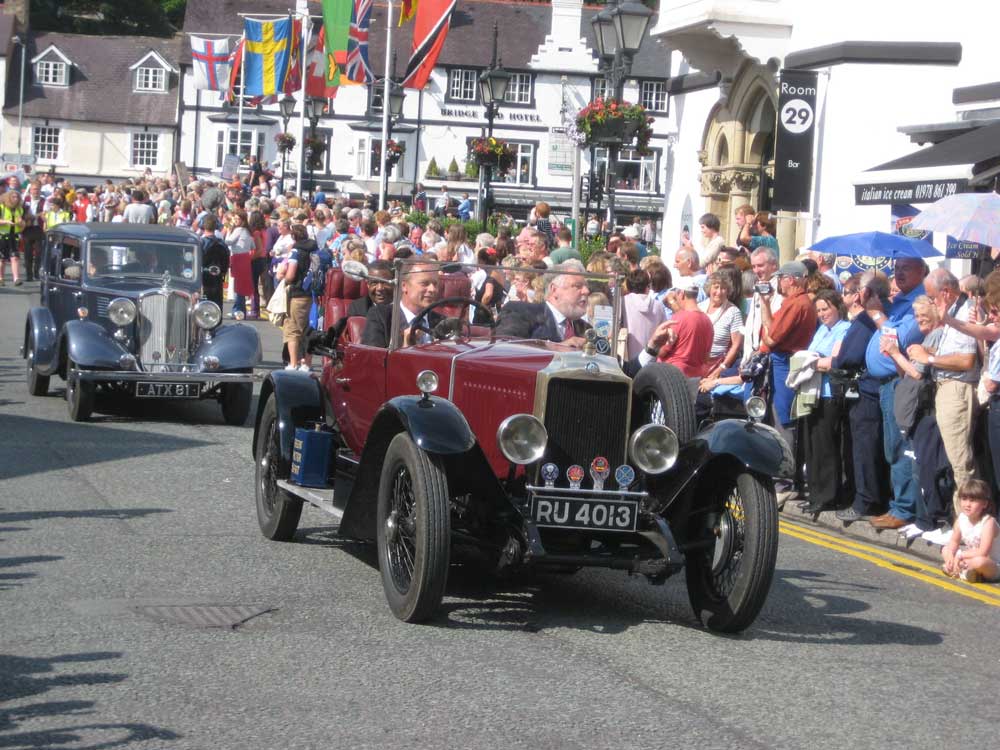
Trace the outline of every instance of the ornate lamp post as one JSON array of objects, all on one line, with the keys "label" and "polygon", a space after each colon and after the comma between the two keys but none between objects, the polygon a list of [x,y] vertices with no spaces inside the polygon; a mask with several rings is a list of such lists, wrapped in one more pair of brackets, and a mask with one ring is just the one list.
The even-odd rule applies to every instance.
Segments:
[{"label": "ornate lamp post", "polygon": [[[596,14],[592,19],[600,61],[599,69],[610,82],[614,98],[620,101],[623,97],[625,82],[630,74],[635,55],[640,47],[653,13],[649,8],[634,0],[627,0],[623,3],[609,4],[606,9]],[[608,220],[613,231],[615,221],[615,203],[614,176],[617,171],[617,161],[620,144],[608,144],[608,154],[605,173],[605,190],[608,200]]]},{"label": "ornate lamp post", "polygon": [[[387,207],[388,179],[396,162],[391,159],[388,153],[388,143],[392,136],[393,127],[402,117],[405,95],[405,88],[391,77],[387,80],[378,80],[377,85],[382,87],[383,97],[381,114],[373,105],[370,115],[374,116],[378,114],[385,115],[387,106],[387,116],[383,124],[385,136],[381,145],[379,160],[380,164],[379,207]],[[392,68],[395,69],[395,52],[392,59]]]},{"label": "ornate lamp post", "polygon": [[[279,102],[280,115],[282,120],[282,132],[287,134],[288,124],[294,113],[296,101],[291,95],[286,94]],[[279,193],[284,194],[285,177],[287,166],[287,149],[282,149],[281,154],[281,177],[279,183]]]},{"label": "ornate lamp post", "polygon": [[316,97],[306,98],[305,108],[305,112],[310,124],[310,144],[305,151],[305,154],[309,169],[309,175],[308,194],[311,202],[314,189],[313,180],[313,176],[315,160],[317,153],[314,145],[317,140],[317,129],[318,123],[324,112],[327,103],[326,99]]},{"label": "ornate lamp post", "polygon": [[[502,68],[502,62],[498,63],[498,26],[494,23],[491,67],[481,74],[478,81],[481,98],[486,109],[487,129],[487,137],[492,137],[495,118],[504,99],[512,76],[511,73]],[[491,175],[493,166],[483,164],[480,168],[480,188],[477,203],[477,212],[479,221],[484,230],[489,212],[489,194]]]}]

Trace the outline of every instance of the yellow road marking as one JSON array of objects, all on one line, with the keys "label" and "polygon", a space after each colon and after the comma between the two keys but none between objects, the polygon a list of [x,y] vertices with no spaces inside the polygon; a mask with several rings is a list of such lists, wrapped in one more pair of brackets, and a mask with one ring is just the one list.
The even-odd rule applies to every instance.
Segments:
[{"label": "yellow road marking", "polygon": [[[981,602],[1000,607],[1000,592],[996,593],[988,589],[946,578],[939,570],[893,553],[853,542],[850,542],[809,529],[805,530],[798,526],[785,521],[780,521],[780,532],[797,539],[868,561],[878,566]],[[920,568],[933,571],[933,575],[923,572]],[[904,561],[906,568],[899,564],[899,560]]]}]

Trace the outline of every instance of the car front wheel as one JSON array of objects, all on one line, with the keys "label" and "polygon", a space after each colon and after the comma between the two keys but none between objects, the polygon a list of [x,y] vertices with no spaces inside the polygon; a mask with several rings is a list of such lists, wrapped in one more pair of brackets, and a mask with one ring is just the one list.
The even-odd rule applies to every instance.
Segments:
[{"label": "car front wheel", "polygon": [[33,396],[46,396],[49,388],[50,377],[38,374],[35,365],[34,343],[32,339],[29,343],[26,355],[26,380],[29,393]]},{"label": "car front wheel", "polygon": [[384,461],[380,479],[377,504],[377,535],[379,566],[387,601],[394,615],[404,622],[421,622],[430,618],[439,607],[446,587],[450,553],[450,513],[447,480],[439,460],[420,449],[406,433],[400,433],[390,442]]},{"label": "car front wheel", "polygon": [[66,398],[69,415],[72,420],[78,422],[88,420],[92,414],[95,400],[96,385],[92,382],[84,380],[74,375],[74,371],[78,368],[74,362],[69,361],[67,367]]},{"label": "car front wheel", "polygon": [[695,515],[694,539],[702,538],[709,543],[688,554],[686,569],[688,594],[696,616],[700,619],[707,612],[706,624],[712,630],[729,633],[741,632],[754,621],[764,604],[772,581],[778,547],[778,521],[773,486],[770,481],[745,471],[717,485],[717,506],[708,510],[708,514]]},{"label": "car front wheel", "polygon": [[260,528],[266,538],[276,541],[288,541],[292,539],[297,528],[302,510],[302,501],[296,499],[277,485],[278,479],[288,479],[288,471],[282,468],[280,439],[275,398],[271,398],[264,407],[258,432],[258,440],[255,452],[255,494],[257,515]]}]

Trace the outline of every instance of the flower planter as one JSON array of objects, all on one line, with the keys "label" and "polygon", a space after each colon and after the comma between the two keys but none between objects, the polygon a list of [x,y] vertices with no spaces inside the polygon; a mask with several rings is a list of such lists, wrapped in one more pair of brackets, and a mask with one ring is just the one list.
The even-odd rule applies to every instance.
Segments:
[{"label": "flower planter", "polygon": [[624,118],[617,117],[615,118],[608,118],[601,122],[594,122],[591,126],[591,134],[589,140],[592,143],[599,143],[612,144],[621,143],[625,135],[625,130],[627,122]]}]

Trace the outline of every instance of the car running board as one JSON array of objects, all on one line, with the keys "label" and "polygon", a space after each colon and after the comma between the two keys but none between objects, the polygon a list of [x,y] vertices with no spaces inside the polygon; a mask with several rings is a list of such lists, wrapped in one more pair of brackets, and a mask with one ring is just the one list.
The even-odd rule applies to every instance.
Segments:
[{"label": "car running board", "polygon": [[321,510],[331,515],[339,522],[343,516],[343,511],[333,505],[334,489],[326,489],[303,487],[283,479],[279,479],[276,484],[285,491],[307,502]]}]

